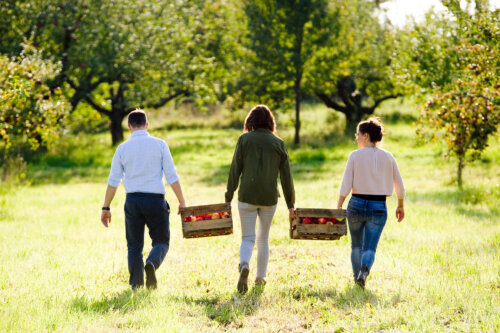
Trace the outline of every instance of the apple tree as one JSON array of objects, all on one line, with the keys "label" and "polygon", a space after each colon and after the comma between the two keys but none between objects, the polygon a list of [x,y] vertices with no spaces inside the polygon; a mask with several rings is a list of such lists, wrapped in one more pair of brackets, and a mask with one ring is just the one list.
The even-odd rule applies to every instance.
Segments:
[{"label": "apple tree", "polygon": [[[28,4],[22,1],[9,0],[5,5],[9,10],[0,10],[0,14],[7,13],[12,16],[4,18],[10,22],[10,31],[17,31],[18,43],[28,39],[41,48],[50,58],[62,62],[61,72],[49,84],[50,88],[61,87],[74,109],[81,103],[85,103],[109,119],[113,145],[119,143],[123,138],[122,120],[136,107],[157,108],[175,98],[188,98],[201,104],[215,100],[225,87],[217,84],[219,76],[228,75],[214,53],[214,49],[226,49],[226,31],[223,22],[226,11],[220,2],[177,0],[168,3],[158,0],[142,2],[132,2],[124,0],[84,0],[68,1],[50,0]],[[0,45],[0,49],[15,50],[16,43],[9,38],[6,42],[10,47]],[[219,50],[219,54],[226,53]]]},{"label": "apple tree", "polygon": [[249,68],[245,84],[246,97],[275,106],[293,101],[295,105],[295,144],[300,143],[300,105],[303,93],[303,80],[308,63],[315,49],[324,42],[335,28],[335,23],[329,15],[328,2],[324,0],[282,0],[278,1],[268,0],[244,0],[244,9],[247,17],[248,35],[246,40]]},{"label": "apple tree", "polygon": [[378,2],[367,0],[355,0],[351,1],[336,1],[335,16],[338,23],[338,28],[323,47],[319,48],[312,58],[306,81],[307,86],[327,107],[344,114],[346,121],[345,134],[352,134],[360,121],[372,114],[383,101],[401,96],[401,91],[398,87],[391,72],[391,60],[393,52],[393,32],[387,22],[381,22],[378,12]]},{"label": "apple tree", "polygon": [[429,13],[425,22],[419,25],[405,37],[401,39],[401,49],[397,72],[409,90],[413,90],[420,100],[426,100],[418,124],[417,134],[424,140],[442,140],[446,142],[447,154],[457,160],[457,185],[462,188],[462,172],[467,160],[473,161],[479,158],[488,144],[488,138],[497,133],[500,119],[500,86],[498,79],[500,72],[500,36],[498,12],[491,11],[485,1],[466,2],[467,7],[475,6],[474,11],[462,7],[459,1],[450,0],[442,2],[448,9],[444,15]]},{"label": "apple tree", "polygon": [[0,54],[0,159],[2,163],[2,179],[6,179],[8,160],[15,154],[19,154],[21,146],[26,146],[35,151],[43,144],[50,142],[58,137],[59,129],[69,109],[69,103],[65,100],[59,88],[51,90],[47,83],[55,77],[60,70],[60,64],[51,63],[43,59],[40,52],[28,44],[18,57],[12,58]]}]

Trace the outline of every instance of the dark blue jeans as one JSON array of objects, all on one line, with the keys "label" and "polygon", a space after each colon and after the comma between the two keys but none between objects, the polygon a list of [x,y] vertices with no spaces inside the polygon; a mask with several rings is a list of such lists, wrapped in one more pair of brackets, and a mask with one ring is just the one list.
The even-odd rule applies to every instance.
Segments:
[{"label": "dark blue jeans", "polygon": [[351,240],[351,259],[354,277],[358,276],[361,267],[366,266],[371,270],[375,257],[375,253],[379,240],[387,219],[387,210],[385,201],[377,201],[361,199],[356,197],[351,197],[347,209],[347,215]]},{"label": "dark blue jeans", "polygon": [[125,213],[126,235],[128,251],[128,265],[130,276],[129,284],[133,286],[144,284],[144,265],[142,252],[144,244],[144,236],[145,226],[147,225],[152,242],[152,248],[146,261],[146,263],[152,262],[157,270],[166,256],[169,246],[170,235],[169,226],[169,206],[162,194],[140,193],[129,193],[126,198],[125,205]]}]

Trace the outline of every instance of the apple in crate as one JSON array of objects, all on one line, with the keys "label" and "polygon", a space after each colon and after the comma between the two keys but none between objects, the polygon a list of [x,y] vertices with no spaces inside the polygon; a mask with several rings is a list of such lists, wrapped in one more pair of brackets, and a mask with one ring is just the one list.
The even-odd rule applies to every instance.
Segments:
[{"label": "apple in crate", "polygon": [[321,224],[326,224],[326,222],[327,222],[325,218],[321,217],[319,218],[318,219],[318,223]]},{"label": "apple in crate", "polygon": [[203,221],[204,219],[204,217],[202,216],[198,216],[197,218],[196,216],[196,221]]},{"label": "apple in crate", "polygon": [[219,219],[220,217],[218,213],[212,213],[214,214],[210,214],[212,220]]},{"label": "apple in crate", "polygon": [[311,224],[311,220],[309,218],[305,217],[300,219],[302,220],[302,223],[307,224]]}]

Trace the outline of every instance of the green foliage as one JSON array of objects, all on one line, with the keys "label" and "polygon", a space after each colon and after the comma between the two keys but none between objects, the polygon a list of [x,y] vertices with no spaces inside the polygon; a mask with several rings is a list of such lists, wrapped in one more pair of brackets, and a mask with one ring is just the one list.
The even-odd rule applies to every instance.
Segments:
[{"label": "green foliage", "polygon": [[[391,74],[391,66],[392,46],[394,38],[388,25],[380,22],[380,18],[377,14],[376,2],[368,0],[357,0],[353,1],[336,1],[331,25],[336,26],[335,32],[324,46],[318,48],[312,59],[310,68],[306,76],[306,85],[309,91],[314,94],[323,94],[331,96],[332,100],[348,108],[355,103],[361,106],[369,102],[373,103],[377,100],[386,96],[396,94],[394,80]],[[350,96],[344,96],[339,86],[348,77],[354,87],[350,90]],[[353,113],[357,110],[349,110]]]},{"label": "green foliage", "polygon": [[123,0],[115,1],[80,0],[76,1],[49,0],[30,4],[14,0],[3,5],[0,12],[9,23],[11,29],[18,32],[17,40],[1,39],[0,46],[13,52],[15,45],[25,39],[33,40],[35,45],[43,49],[48,56],[61,62],[62,66],[60,74],[53,79],[52,86],[62,86],[74,109],[80,102],[86,103],[111,120],[111,128],[114,144],[124,139],[120,121],[136,107],[158,107],[175,98],[187,97],[200,105],[223,98],[230,80],[226,67],[231,65],[232,61],[228,52],[233,42],[228,31],[238,24],[230,24],[231,11],[223,2],[178,0],[165,5],[163,1],[132,2]]},{"label": "green foliage", "polygon": [[480,158],[481,154],[487,146],[488,136],[496,134],[500,118],[500,86],[494,82],[498,76],[495,69],[488,64],[494,64],[500,53],[481,45],[464,45],[459,47],[464,54],[462,60],[466,60],[467,65],[463,68],[463,72],[460,78],[456,80],[444,93],[438,86],[432,99],[427,102],[420,118],[426,125],[426,127],[420,127],[418,133],[422,136],[429,136],[433,138],[444,137],[449,152],[458,159],[458,172],[457,181],[460,187],[462,186],[462,169],[467,156],[471,161]]},{"label": "green foliage", "polygon": [[[397,71],[401,80],[408,90],[416,93],[420,100],[426,99],[431,95],[420,115],[418,133],[422,139],[434,138],[444,138],[449,154],[458,160],[457,181],[460,188],[462,184],[462,171],[465,161],[478,159],[486,147],[490,136],[497,133],[500,114],[500,87],[498,83],[498,77],[500,73],[500,36],[498,12],[489,10],[481,1],[476,1],[474,13],[461,7],[459,1],[444,1],[443,4],[447,6],[448,12],[441,17],[429,12],[425,24],[415,26],[415,31],[409,31],[400,41],[400,57]],[[466,5],[471,6],[470,0]]]},{"label": "green foliage", "polygon": [[248,35],[247,46],[249,50],[247,58],[250,65],[247,72],[243,76],[245,82],[242,83],[245,98],[267,104],[273,107],[290,105],[293,100],[295,104],[295,144],[299,144],[300,118],[300,104],[302,96],[302,81],[307,63],[315,49],[327,41],[333,27],[330,20],[327,1],[321,0],[286,0],[280,1],[261,0],[257,1],[244,1],[244,10],[247,15]]},{"label": "green foliage", "polygon": [[46,144],[58,137],[59,128],[68,110],[68,104],[63,97],[59,89],[51,91],[47,84],[48,81],[55,77],[60,69],[59,65],[48,62],[42,59],[42,53],[27,44],[22,53],[17,57],[12,59],[5,55],[0,56],[0,138],[2,142],[0,146],[2,153],[2,163],[4,167],[3,179],[5,175],[8,156],[19,152],[22,145],[28,145],[31,150],[37,150],[41,144]]}]

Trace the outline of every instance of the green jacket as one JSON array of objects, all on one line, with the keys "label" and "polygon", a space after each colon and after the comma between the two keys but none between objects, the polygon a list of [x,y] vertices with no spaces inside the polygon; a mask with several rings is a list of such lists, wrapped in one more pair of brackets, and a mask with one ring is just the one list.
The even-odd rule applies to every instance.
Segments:
[{"label": "green jacket", "polygon": [[241,135],[238,140],[231,165],[227,186],[227,191],[225,195],[226,202],[230,202],[237,187],[241,176],[241,183],[239,188],[238,197],[239,201],[255,205],[270,206],[277,204],[277,199],[279,195],[277,187],[278,171],[284,195],[288,208],[294,208],[295,196],[288,155],[284,142],[270,131],[266,129],[258,129]]}]

